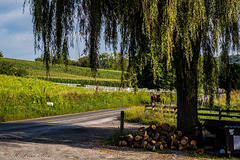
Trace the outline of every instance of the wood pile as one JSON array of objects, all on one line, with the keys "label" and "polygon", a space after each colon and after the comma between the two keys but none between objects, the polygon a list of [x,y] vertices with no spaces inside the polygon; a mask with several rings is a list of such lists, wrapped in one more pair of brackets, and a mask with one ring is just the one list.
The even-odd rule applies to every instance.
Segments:
[{"label": "wood pile", "polygon": [[156,149],[160,150],[165,149],[180,150],[192,150],[196,151],[200,154],[201,154],[205,153],[203,149],[198,149],[196,140],[190,139],[188,138],[190,137],[183,136],[181,131],[178,131],[175,126],[169,126],[171,125],[165,123],[159,126],[153,125],[151,125],[147,128],[143,127],[139,128],[136,134],[136,137],[131,134],[119,137],[119,146],[128,146],[134,148],[142,148],[151,151],[155,151]]}]

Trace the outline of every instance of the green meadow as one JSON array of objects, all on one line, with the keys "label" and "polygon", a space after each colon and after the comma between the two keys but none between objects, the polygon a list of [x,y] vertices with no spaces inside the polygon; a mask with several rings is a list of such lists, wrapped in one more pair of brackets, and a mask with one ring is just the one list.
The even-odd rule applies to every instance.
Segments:
[{"label": "green meadow", "polygon": [[[120,108],[127,107],[138,106],[145,103],[149,101],[149,93],[141,92],[134,93],[120,92],[107,92],[99,91],[96,95],[95,91],[91,91],[78,87],[77,88],[59,85],[54,83],[42,80],[31,78],[26,78],[11,76],[4,75],[0,75],[0,122],[12,121],[17,120],[27,119],[50,116],[67,114],[83,112],[97,110],[115,108]],[[48,106],[46,102],[53,102],[54,106]]]}]

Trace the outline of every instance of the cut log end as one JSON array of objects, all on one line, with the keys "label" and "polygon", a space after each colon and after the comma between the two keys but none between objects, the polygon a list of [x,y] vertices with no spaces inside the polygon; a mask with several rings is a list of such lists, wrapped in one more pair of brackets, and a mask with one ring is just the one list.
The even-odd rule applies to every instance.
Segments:
[{"label": "cut log end", "polygon": [[177,148],[175,146],[171,146],[171,150],[175,150]]},{"label": "cut log end", "polygon": [[181,144],[185,146],[186,144],[187,146],[188,141],[188,137],[185,136],[181,138]]},{"label": "cut log end", "polygon": [[147,148],[148,151],[155,151],[156,147],[155,149],[155,146],[148,145]]},{"label": "cut log end", "polygon": [[119,141],[119,146],[123,147],[128,145],[128,144],[124,139],[123,141]]},{"label": "cut log end", "polygon": [[178,146],[178,150],[180,150],[180,151],[184,149],[184,148],[181,144]]},{"label": "cut log end", "polygon": [[191,145],[196,146],[196,141],[194,140],[193,139],[190,143]]},{"label": "cut log end", "polygon": [[180,138],[182,136],[182,132],[180,131],[177,132],[177,133]]},{"label": "cut log end", "polygon": [[197,153],[201,155],[204,154],[204,149],[201,148],[197,150]]},{"label": "cut log end", "polygon": [[143,138],[141,136],[137,135],[136,137],[135,135],[135,140],[138,141],[139,141]]}]

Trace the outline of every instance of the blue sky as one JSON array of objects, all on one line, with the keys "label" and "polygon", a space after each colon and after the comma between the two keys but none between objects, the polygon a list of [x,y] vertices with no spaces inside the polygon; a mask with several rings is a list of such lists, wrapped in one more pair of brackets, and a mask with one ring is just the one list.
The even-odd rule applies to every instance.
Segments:
[{"label": "blue sky", "polygon": [[[23,12],[23,6],[24,0],[0,0],[0,51],[2,51],[4,55],[4,57],[28,60],[33,60],[36,58],[41,56],[41,52],[39,50],[35,55],[34,48],[34,40],[32,28],[32,17],[29,12],[29,8],[27,7],[26,6],[24,14]],[[70,49],[70,59],[75,60],[79,59],[79,52],[82,53],[81,49],[80,50],[76,47],[72,49]],[[105,48],[105,45],[103,40],[101,40],[100,53],[105,52],[112,52],[112,51]],[[83,44],[79,44],[79,48],[82,48],[83,48]]]}]

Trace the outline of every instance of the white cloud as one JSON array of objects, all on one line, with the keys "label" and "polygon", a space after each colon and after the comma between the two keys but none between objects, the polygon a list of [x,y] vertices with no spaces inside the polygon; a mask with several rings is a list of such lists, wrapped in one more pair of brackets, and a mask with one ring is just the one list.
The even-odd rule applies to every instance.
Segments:
[{"label": "white cloud", "polygon": [[31,15],[28,13],[23,14],[23,4],[24,0],[14,0],[16,1],[10,0],[1,0],[0,3],[0,20],[1,18],[0,25],[0,50],[3,51],[4,56],[10,58],[24,59],[29,60],[33,60],[38,56],[34,54],[33,34],[32,31]]}]

